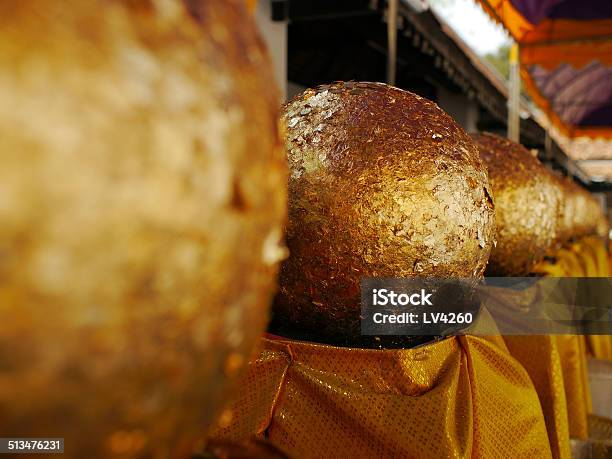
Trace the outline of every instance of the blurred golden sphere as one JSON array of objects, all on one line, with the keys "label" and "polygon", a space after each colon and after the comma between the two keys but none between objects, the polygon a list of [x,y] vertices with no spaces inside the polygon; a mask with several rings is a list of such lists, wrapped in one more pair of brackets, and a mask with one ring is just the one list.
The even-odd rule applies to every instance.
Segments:
[{"label": "blurred golden sphere", "polygon": [[554,177],[524,146],[490,133],[471,134],[480,149],[481,157],[487,167],[496,207],[496,244],[493,248],[487,269],[487,274],[493,276],[524,276],[530,273],[534,265],[543,258],[556,241],[562,195]]},{"label": "blurred golden sphere", "polygon": [[277,99],[269,63],[243,1],[135,1],[27,0],[0,3],[0,324],[0,423],[4,437],[65,437],[65,457],[181,457],[190,454],[192,440],[202,435],[218,414],[232,382],[245,365],[254,344],[265,327],[279,259],[284,253],[280,242],[285,215],[286,185],[285,161],[279,139]]}]

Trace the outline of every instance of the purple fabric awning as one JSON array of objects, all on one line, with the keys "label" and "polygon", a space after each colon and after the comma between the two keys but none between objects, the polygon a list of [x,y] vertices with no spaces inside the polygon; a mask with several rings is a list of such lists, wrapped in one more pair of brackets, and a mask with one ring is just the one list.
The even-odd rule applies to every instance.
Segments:
[{"label": "purple fabric awning", "polygon": [[521,76],[526,90],[532,99],[547,115],[549,120],[562,134],[572,138],[584,137],[612,139],[612,0],[478,0],[490,16],[503,24],[519,46],[519,57]]},{"label": "purple fabric awning", "polygon": [[536,65],[528,69],[541,94],[549,100],[554,110],[565,123],[578,126],[608,126],[612,117],[612,69],[597,62],[592,63],[580,69],[576,69],[567,64],[563,64],[550,71]]},{"label": "purple fabric awning", "polygon": [[538,24],[545,19],[566,19],[581,20],[608,19],[612,18],[612,0],[510,0],[512,4],[527,20],[533,24]]}]

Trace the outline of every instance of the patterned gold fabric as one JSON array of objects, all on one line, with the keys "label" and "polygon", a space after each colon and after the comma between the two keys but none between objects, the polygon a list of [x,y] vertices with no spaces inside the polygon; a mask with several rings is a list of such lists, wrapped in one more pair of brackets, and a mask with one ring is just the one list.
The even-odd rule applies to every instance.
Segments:
[{"label": "patterned gold fabric", "polygon": [[[590,395],[586,363],[587,352],[600,356],[610,349],[609,337],[547,336],[517,337],[454,337],[415,349],[399,350],[374,350],[342,348],[269,336],[262,340],[257,357],[251,361],[238,398],[225,414],[223,423],[211,435],[216,438],[243,441],[255,435],[263,437],[295,458],[346,457],[364,458],[393,457],[542,457],[571,458],[570,437],[586,440],[589,436]],[[605,248],[599,239],[589,238],[558,252],[555,263],[543,263],[537,268],[540,274],[551,276],[588,276],[609,274]]]},{"label": "patterned gold fabric", "polygon": [[[603,242],[598,238],[593,237],[585,238],[581,243],[573,245],[573,248],[578,255],[585,253],[581,258],[585,263],[584,267],[585,276],[600,277],[612,277],[612,272],[610,262],[612,259]],[[608,360],[612,360],[612,337],[608,335],[603,336],[591,335],[586,337],[586,347],[587,353],[598,359]]]},{"label": "patterned gold fabric", "polygon": [[393,457],[410,458],[469,457],[480,458],[503,457],[551,457],[545,424],[538,399],[527,373],[509,354],[502,339],[473,337],[450,338],[419,348],[403,350],[372,350],[344,348],[269,337],[263,339],[258,357],[251,362],[238,399],[230,410],[232,419],[214,432],[213,437],[240,441],[255,434],[263,436],[295,458],[324,458],[328,457],[367,458]]},{"label": "patterned gold fabric", "polygon": [[607,360],[612,361],[612,337],[608,335],[609,336],[592,335],[594,336],[587,336],[586,339],[587,349],[587,353],[598,359]]},{"label": "patterned gold fabric", "polygon": [[[554,457],[570,457],[570,452],[568,435],[573,438],[586,440],[588,436],[588,415],[591,410],[591,397],[588,382],[588,374],[586,362],[587,350],[599,358],[604,358],[611,343],[609,336],[531,336],[527,337],[504,337],[511,354],[525,367],[533,382],[542,405]],[[546,261],[536,267],[535,272],[542,275],[556,277],[593,277],[610,275],[606,246],[600,238],[588,237],[557,252],[554,262]]]},{"label": "patterned gold fabric", "polygon": [[[612,273],[610,262],[610,255],[603,240],[597,237],[587,237],[575,243],[568,249],[560,251],[556,258],[557,263],[543,263],[539,268],[542,272],[559,277],[610,277]],[[585,347],[587,354],[599,359],[612,360],[612,337],[608,336],[589,335],[585,337]]]},{"label": "patterned gold fabric", "polygon": [[568,419],[568,411],[562,362],[556,337],[552,336],[505,336],[505,341],[512,356],[520,362],[529,374],[539,397],[544,415],[553,457],[566,459],[571,457],[570,442],[570,431]]},{"label": "patterned gold fabric", "polygon": [[586,358],[585,336],[574,336],[564,335],[556,337],[563,373],[564,386],[567,402],[567,410],[569,422],[569,432],[571,438],[584,439],[588,439],[588,414],[592,411],[591,402],[591,397],[588,380],[588,372]]}]

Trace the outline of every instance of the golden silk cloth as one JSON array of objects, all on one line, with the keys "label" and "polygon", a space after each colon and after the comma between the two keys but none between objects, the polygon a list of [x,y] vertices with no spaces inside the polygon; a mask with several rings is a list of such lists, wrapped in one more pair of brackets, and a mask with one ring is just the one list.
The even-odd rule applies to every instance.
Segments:
[{"label": "golden silk cloth", "polygon": [[[560,352],[556,337],[552,336],[506,336],[504,339],[512,356],[520,362],[531,378],[541,403],[553,457],[565,459],[571,457],[570,441],[570,427],[566,394],[566,388]],[[586,434],[583,430],[577,430],[574,422],[574,431],[571,431],[573,438],[577,432]],[[581,428],[582,423],[576,425]]]},{"label": "golden silk cloth", "polygon": [[[557,337],[546,335],[538,336],[503,336],[504,341],[510,353],[525,369],[531,378],[540,400],[546,424],[552,455],[556,458],[571,458],[571,452],[567,402],[565,390],[564,371]],[[534,305],[540,305],[540,298],[553,295],[560,302],[565,302],[565,296],[572,292],[552,279],[544,283],[537,283],[531,288],[519,291],[490,288],[480,294],[485,309],[492,312],[493,316],[507,324],[524,321],[521,316],[531,310]],[[542,318],[548,317],[543,313]],[[479,333],[477,327],[474,332]]]},{"label": "golden silk cloth", "polygon": [[417,458],[464,457],[482,458],[503,457],[552,457],[546,428],[538,397],[524,368],[510,356],[502,339],[466,336],[449,338],[414,349],[386,350],[343,348],[268,336],[262,339],[257,357],[252,360],[240,387],[239,397],[224,415],[222,425],[212,434],[213,438],[242,441],[256,435],[264,437],[294,458],[379,458],[384,457]]},{"label": "golden silk cloth", "polygon": [[[612,259],[608,250],[606,250],[606,246],[601,239],[593,237],[583,239],[582,244],[576,245],[575,249],[580,253],[589,253],[590,255],[581,257],[584,261],[586,275],[592,277],[612,277],[612,269],[611,265]],[[604,336],[590,335],[586,337],[586,346],[588,354],[598,359],[607,360],[612,360],[612,336]]]},{"label": "golden silk cloth", "polygon": [[[555,277],[610,277],[612,273],[611,265],[612,261],[603,239],[594,237],[586,237],[567,248],[559,251],[555,258],[556,262],[546,262],[539,265],[536,272]],[[612,360],[612,337],[605,335],[590,335],[585,337],[585,343],[587,354],[599,359]]]},{"label": "golden silk cloth", "polygon": [[607,360],[612,361],[612,336],[604,336],[594,335],[586,337],[587,353],[595,358],[603,360]]},{"label": "golden silk cloth", "polygon": [[[611,344],[610,336],[582,336],[565,335],[561,336],[507,336],[503,338],[511,354],[520,362],[530,375],[539,397],[545,418],[553,456],[563,458],[571,457],[569,437],[585,440],[589,437],[588,416],[591,411],[591,396],[588,383],[587,350],[598,358],[604,358]],[[606,277],[610,274],[606,246],[600,238],[589,237],[556,252],[554,261],[546,261],[536,267],[535,273],[553,277]]]}]

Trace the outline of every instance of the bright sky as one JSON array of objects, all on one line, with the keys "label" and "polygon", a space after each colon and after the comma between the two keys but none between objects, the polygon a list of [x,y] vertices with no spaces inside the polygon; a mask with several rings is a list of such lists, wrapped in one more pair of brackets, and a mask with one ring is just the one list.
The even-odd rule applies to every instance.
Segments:
[{"label": "bright sky", "polygon": [[510,41],[509,37],[503,28],[488,17],[476,0],[430,0],[429,3],[434,11],[446,21],[469,46],[476,50],[477,54],[484,54],[496,51],[501,45]]}]

